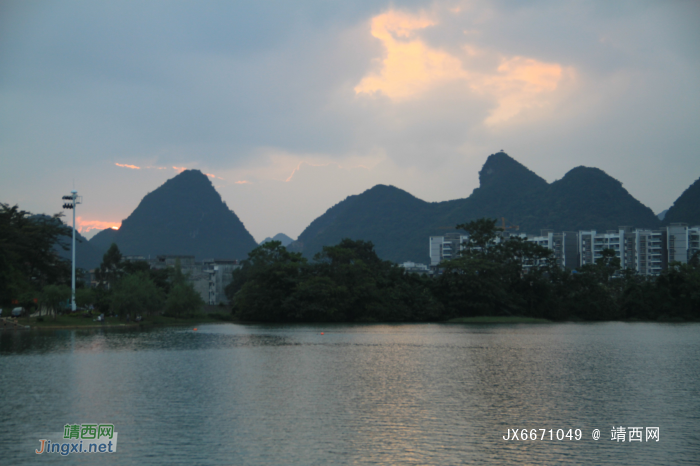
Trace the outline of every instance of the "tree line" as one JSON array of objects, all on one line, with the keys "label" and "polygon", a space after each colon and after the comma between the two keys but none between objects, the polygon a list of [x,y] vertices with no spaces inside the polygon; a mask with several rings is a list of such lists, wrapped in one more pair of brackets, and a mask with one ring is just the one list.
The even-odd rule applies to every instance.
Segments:
[{"label": "tree line", "polygon": [[287,251],[279,242],[269,242],[257,247],[234,273],[232,282],[226,289],[235,319],[262,322],[390,322],[443,321],[455,318],[485,316],[516,316],[542,318],[553,320],[700,320],[700,261],[697,255],[686,264],[671,263],[666,271],[656,277],[642,276],[620,266],[620,261],[612,250],[605,250],[596,263],[571,270],[559,268],[551,250],[517,237],[502,237],[494,219],[480,219],[456,227],[467,232],[469,238],[456,258],[440,263],[442,273],[435,277],[407,273],[400,267],[377,256],[371,242],[344,239],[338,245],[325,247],[310,262],[299,253]]},{"label": "tree line", "polygon": [[[235,320],[264,322],[424,322],[483,316],[517,316],[564,320],[700,320],[700,258],[696,254],[687,264],[671,263],[666,271],[655,277],[639,275],[621,267],[613,250],[605,250],[596,263],[573,270],[561,269],[556,263],[552,251],[517,237],[503,238],[495,220],[481,219],[457,226],[467,232],[469,238],[459,256],[440,264],[442,273],[435,277],[414,274],[378,257],[371,242],[345,239],[335,246],[327,246],[310,261],[274,241],[256,247],[233,273],[233,279],[226,289]],[[14,206],[0,204],[0,308],[22,306],[29,310],[48,309],[55,315],[66,310],[70,297],[70,263],[57,255],[56,248],[67,248],[72,230],[53,217],[35,216]],[[78,281],[76,300],[79,307],[118,315],[123,318],[164,313],[173,316],[187,316],[200,311],[203,301],[179,268],[151,269],[145,261],[125,261],[117,246],[113,243],[96,272],[97,286],[92,288],[83,280]]]}]

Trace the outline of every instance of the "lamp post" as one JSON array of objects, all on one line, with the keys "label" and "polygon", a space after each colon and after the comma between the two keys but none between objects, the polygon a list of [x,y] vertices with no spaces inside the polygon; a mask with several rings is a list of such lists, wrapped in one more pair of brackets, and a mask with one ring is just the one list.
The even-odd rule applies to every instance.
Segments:
[{"label": "lamp post", "polygon": [[71,307],[72,311],[76,311],[75,292],[75,284],[76,280],[75,275],[75,256],[76,252],[75,245],[75,238],[76,234],[75,225],[75,206],[82,203],[82,197],[77,196],[77,191],[73,190],[70,196],[63,196],[62,199],[72,201],[69,203],[63,203],[63,209],[71,209],[73,212],[73,221],[72,244],[72,269],[71,292]]}]

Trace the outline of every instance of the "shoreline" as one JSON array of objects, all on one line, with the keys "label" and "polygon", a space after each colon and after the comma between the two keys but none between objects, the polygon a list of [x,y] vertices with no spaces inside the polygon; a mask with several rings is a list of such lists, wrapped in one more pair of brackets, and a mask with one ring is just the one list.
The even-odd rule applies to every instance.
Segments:
[{"label": "shoreline", "polygon": [[[2,319],[2,326],[0,326],[0,330],[71,330],[88,329],[92,330],[97,329],[127,329],[144,328],[166,326],[183,326],[196,325],[206,323],[212,323],[223,322],[224,320],[210,317],[206,316],[187,318],[182,318],[158,316],[139,322],[125,322],[109,318],[103,323],[98,323],[93,321],[82,324],[77,324],[73,322],[66,322],[66,316],[59,317],[55,323],[51,318],[41,322],[36,322],[36,318],[20,318],[15,321],[10,319]],[[69,317],[69,319],[74,319],[74,317]]]},{"label": "shoreline", "polygon": [[456,318],[444,321],[432,322],[265,322],[241,321],[206,317],[198,318],[166,318],[160,321],[145,321],[137,323],[108,322],[100,324],[82,325],[49,325],[36,325],[36,322],[15,322],[9,319],[3,318],[0,330],[49,330],[110,329],[127,329],[174,326],[184,326],[215,323],[231,323],[241,325],[343,325],[351,324],[368,325],[421,324],[469,324],[473,325],[490,324],[555,324],[578,323],[605,323],[609,322],[632,323],[700,323],[696,320],[637,320],[639,319],[594,321],[575,320],[555,321],[540,318],[505,316],[481,316],[477,317],[470,317]]}]

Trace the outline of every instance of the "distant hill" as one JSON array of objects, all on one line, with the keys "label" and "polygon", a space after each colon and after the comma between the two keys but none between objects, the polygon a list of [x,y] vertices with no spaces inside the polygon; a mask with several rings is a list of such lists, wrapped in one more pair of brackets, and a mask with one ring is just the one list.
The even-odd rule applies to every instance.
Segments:
[{"label": "distant hill", "polygon": [[664,226],[673,223],[685,223],[691,226],[700,225],[700,178],[687,188],[668,210],[663,221]]},{"label": "distant hill", "polygon": [[159,188],[145,196],[138,206],[115,233],[104,231],[94,236],[93,241],[102,248],[115,241],[123,255],[156,255],[163,254],[194,255],[197,261],[208,258],[225,259],[243,259],[257,244],[236,215],[225,204],[206,175],[197,170],[186,170],[166,182]]},{"label": "distant hill", "polygon": [[280,233],[271,238],[269,236],[259,243],[261,245],[268,242],[273,241],[278,241],[282,243],[282,246],[286,247],[287,246],[294,241],[293,239],[286,235],[282,233]]},{"label": "distant hill", "polygon": [[398,261],[423,259],[428,253],[428,227],[436,225],[436,213],[435,204],[431,204],[419,199],[404,191],[393,186],[378,185],[359,195],[350,196],[313,221],[290,247],[290,249],[303,252],[305,256],[311,257],[322,250],[323,245],[336,245],[344,238],[372,240],[378,255],[384,259]]},{"label": "distant hill", "polygon": [[663,222],[668,211],[668,209],[666,209],[661,212],[657,214],[657,218]]},{"label": "distant hill", "polygon": [[89,242],[93,249],[103,255],[109,248],[114,241],[115,241],[118,230],[113,228],[109,228],[99,232],[92,237]]},{"label": "distant hill", "polygon": [[[76,267],[88,270],[98,267],[102,260],[102,254],[94,250],[86,238],[76,231]],[[69,248],[66,250],[59,244],[54,245],[54,249],[58,256],[72,262],[72,236],[64,236],[58,241]],[[59,219],[43,214],[38,214],[31,217],[33,220],[53,223],[64,223]],[[72,227],[68,226],[69,230],[72,234]]]},{"label": "distant hill", "polygon": [[631,196],[618,181],[596,168],[578,167],[571,170],[561,179],[550,184],[502,151],[488,157],[479,174],[480,185],[468,198],[436,203],[425,202],[398,188],[391,186],[378,185],[356,196],[350,196],[313,221],[289,248],[304,253],[308,258],[321,250],[323,246],[337,244],[343,237],[373,241],[379,257],[397,262],[410,261],[425,263],[429,262],[428,237],[453,232],[455,225],[484,217],[499,219],[503,216],[509,225],[518,225],[521,232],[538,234],[541,229],[570,230],[592,229],[603,231],[626,225],[643,228],[658,228],[661,223],[651,210]]}]

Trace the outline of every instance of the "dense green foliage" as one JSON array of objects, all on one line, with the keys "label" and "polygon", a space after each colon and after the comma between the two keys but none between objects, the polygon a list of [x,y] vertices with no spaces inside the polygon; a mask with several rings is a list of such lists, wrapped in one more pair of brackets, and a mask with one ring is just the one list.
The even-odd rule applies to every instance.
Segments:
[{"label": "dense green foliage", "polygon": [[163,305],[163,296],[161,291],[157,287],[147,272],[140,271],[135,273],[124,276],[114,287],[111,291],[110,302],[110,311],[121,316],[129,316],[133,317],[139,315],[144,316],[154,314],[161,310]]},{"label": "dense green foliage", "polygon": [[200,295],[196,291],[191,283],[187,282],[178,261],[173,271],[170,289],[165,304],[165,315],[173,317],[187,317],[200,311],[204,303]]},{"label": "dense green foliage", "polygon": [[236,259],[245,257],[250,250],[258,245],[235,214],[225,204],[206,175],[197,170],[186,170],[145,196],[137,207],[116,232],[102,232],[93,238],[96,248],[104,251],[109,244],[116,243],[125,255],[153,256],[163,254],[193,255],[199,260],[208,258]]},{"label": "dense green foliage", "polygon": [[700,320],[700,260],[697,256],[687,264],[673,264],[660,277],[644,277],[620,269],[620,261],[612,250],[606,250],[596,264],[582,267],[577,271],[562,270],[556,264],[550,250],[516,237],[501,240],[495,220],[481,219],[456,226],[469,233],[469,239],[459,257],[441,264],[444,273],[434,278],[405,273],[402,268],[380,259],[369,242],[344,239],[337,246],[326,247],[310,262],[299,253],[290,252],[278,242],[269,242],[257,247],[234,273],[234,279],[225,291],[232,303],[234,318],[249,321],[276,322],[348,322],[437,321],[484,316],[517,316],[555,320],[612,320],[623,319]]},{"label": "dense green foliage", "polygon": [[428,280],[415,275],[407,275],[391,262],[379,260],[370,242],[343,240],[337,246],[325,247],[321,253],[317,254],[313,263],[309,263],[301,254],[287,251],[278,241],[266,242],[251,252],[248,259],[242,262],[242,267],[234,272],[232,283],[226,289],[227,295],[232,302],[235,316],[241,320],[279,322],[328,321],[332,322],[413,321],[435,320],[440,314],[440,304],[434,300],[428,290]]},{"label": "dense green foliage", "polygon": [[125,261],[117,245],[113,243],[104,255],[102,263],[96,273],[99,287],[95,291],[95,301],[100,310],[124,317],[147,316],[163,313],[173,317],[186,317],[200,312],[204,303],[192,284],[188,282],[182,272],[178,261],[174,268],[162,269],[151,269],[146,261]]},{"label": "dense green foliage", "polygon": [[660,222],[653,212],[630,195],[618,181],[596,168],[578,167],[573,169],[562,178],[550,184],[503,152],[490,155],[479,174],[480,185],[468,198],[436,203],[425,202],[396,187],[379,185],[359,195],[348,197],[312,222],[289,248],[309,258],[321,251],[323,247],[339,243],[343,238],[370,241],[374,244],[379,257],[399,263],[409,260],[428,264],[428,237],[445,235],[457,223],[484,218],[499,219],[503,216],[509,224],[518,225],[521,231],[538,234],[542,228],[560,231],[596,230],[604,231],[626,225],[642,228],[659,228]]},{"label": "dense green foliage", "polygon": [[55,249],[56,244],[66,244],[66,239],[71,233],[71,229],[62,224],[58,219],[59,215],[53,217],[35,216],[14,206],[0,204],[0,307],[8,307],[13,304],[25,306],[32,305],[46,285],[70,283],[70,264],[58,256]]},{"label": "dense green foliage", "polygon": [[57,285],[51,284],[44,287],[39,298],[41,306],[54,315],[54,317],[60,312],[65,311],[70,300],[71,294],[71,288],[65,284]]}]

